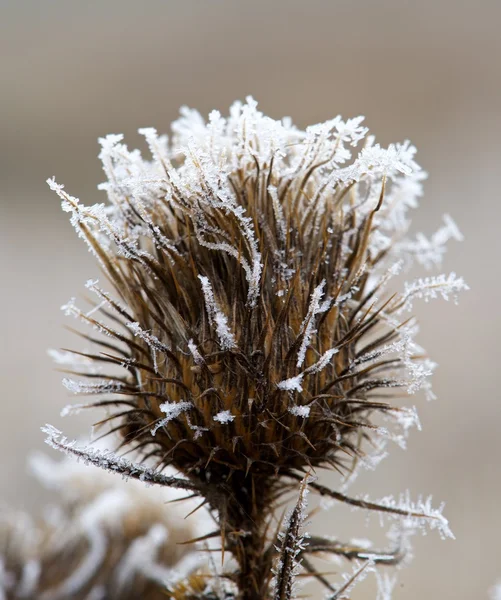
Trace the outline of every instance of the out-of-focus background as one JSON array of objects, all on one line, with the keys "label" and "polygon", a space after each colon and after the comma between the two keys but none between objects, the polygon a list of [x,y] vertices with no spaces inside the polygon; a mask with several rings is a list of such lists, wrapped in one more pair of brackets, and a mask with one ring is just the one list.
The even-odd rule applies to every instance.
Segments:
[{"label": "out-of-focus background", "polygon": [[[37,510],[44,499],[25,471],[27,453],[45,447],[39,425],[50,422],[77,436],[88,432],[89,416],[79,415],[62,422],[58,411],[70,401],[46,353],[46,347],[78,346],[80,342],[62,328],[66,321],[58,308],[72,296],[84,295],[84,282],[99,271],[44,182],[51,175],[87,204],[105,200],[95,186],[104,179],[97,157],[97,136],[122,131],[131,147],[141,142],[136,129],[152,125],[165,132],[183,103],[206,112],[216,107],[224,113],[232,101],[252,93],[266,113],[277,118],[289,114],[300,127],[341,114],[347,117],[362,114],[382,144],[410,138],[419,150],[418,160],[430,174],[422,207],[416,214],[416,230],[432,233],[445,213],[452,214],[465,235],[465,242],[451,244],[443,271],[458,270],[472,287],[457,307],[443,301],[417,307],[422,326],[421,342],[440,365],[433,382],[439,400],[428,405],[421,397],[411,400],[418,404],[424,431],[412,433],[407,453],[396,448],[379,469],[360,478],[352,492],[369,492],[374,498],[409,488],[414,495],[432,492],[437,503],[443,499],[457,541],[443,541],[435,534],[416,540],[416,559],[400,576],[396,599],[441,598],[480,599],[501,575],[501,442],[501,399],[498,392],[501,283],[499,277],[501,202],[499,180],[501,124],[501,3],[497,0],[423,0],[414,3],[403,0],[255,0],[248,2],[234,0],[66,1],[0,1],[0,22],[0,195],[0,336],[0,500]],[[323,531],[364,536],[363,515],[338,507],[320,517]],[[354,598],[373,598],[373,588],[366,586]]]}]

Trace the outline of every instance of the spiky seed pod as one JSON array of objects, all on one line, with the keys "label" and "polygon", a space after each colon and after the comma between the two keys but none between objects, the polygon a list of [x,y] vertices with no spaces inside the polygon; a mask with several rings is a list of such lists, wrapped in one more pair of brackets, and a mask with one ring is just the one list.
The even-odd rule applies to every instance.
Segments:
[{"label": "spiky seed pod", "polygon": [[[311,468],[330,467],[342,471],[366,456],[360,442],[389,436],[387,430],[375,425],[374,413],[393,419],[406,430],[415,419],[414,411],[393,405],[394,391],[413,393],[427,384],[433,365],[414,342],[415,322],[406,314],[415,297],[451,296],[467,286],[453,274],[416,281],[399,294],[387,292],[388,281],[413,259],[426,266],[440,262],[448,238],[461,237],[450,218],[431,240],[407,238],[408,209],[416,205],[424,175],[414,160],[415,148],[407,142],[383,149],[369,137],[360,117],[345,122],[339,117],[300,132],[288,120],[276,121],[262,115],[251,98],[246,104],[234,103],[227,119],[212,111],[206,124],[197,112],[186,109],[174,126],[172,143],[151,129],[142,130],[154,160],[148,161],[122,144],[122,136],[111,135],[102,140],[101,158],[108,181],[101,185],[110,203],[85,207],[50,179],[80,236],[85,239],[114,290],[114,297],[91,280],[86,287],[97,296],[96,306],[86,313],[70,302],[64,309],[105,335],[101,338],[85,335],[98,349],[76,355],[104,368],[87,382],[67,380],[67,387],[75,393],[109,395],[86,406],[104,406],[113,411],[107,419],[123,437],[123,445],[140,451],[160,468],[173,464],[194,485],[218,514],[224,545],[236,558],[240,568],[235,576],[242,598],[265,598],[270,586],[272,553],[268,547],[267,531],[276,501]],[[365,140],[362,150],[353,159],[350,149]]]},{"label": "spiky seed pod", "polygon": [[[208,569],[193,551],[193,546],[184,543],[207,532],[211,526],[209,516],[198,513],[185,521],[186,513],[193,509],[193,503],[171,503],[180,496],[170,490],[149,490],[137,482],[125,482],[103,471],[97,473],[71,459],[66,459],[58,463],[43,455],[34,455],[31,460],[31,470],[44,486],[57,493],[57,497],[40,518],[34,518],[23,512],[11,510],[3,511],[0,520],[0,597],[7,599],[26,598],[34,600],[108,600],[165,600],[167,584],[175,588],[189,575],[191,583],[186,589],[194,592],[201,587],[195,571]],[[175,598],[185,598],[180,591]]]}]

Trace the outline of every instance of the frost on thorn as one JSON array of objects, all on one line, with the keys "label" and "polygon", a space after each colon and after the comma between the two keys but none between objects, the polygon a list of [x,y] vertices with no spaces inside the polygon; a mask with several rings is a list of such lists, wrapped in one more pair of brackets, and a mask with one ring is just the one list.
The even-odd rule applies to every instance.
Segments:
[{"label": "frost on thorn", "polygon": [[296,406],[289,407],[288,411],[294,416],[298,416],[303,418],[307,418],[309,416],[311,408],[308,406],[294,405]]},{"label": "frost on thorn", "polygon": [[227,318],[219,308],[214,297],[212,287],[208,278],[199,275],[200,282],[201,282],[204,295],[207,314],[211,323],[215,324],[215,328],[222,348],[228,350],[234,348],[236,344],[233,334],[228,327]]},{"label": "frost on thorn", "polygon": [[235,418],[235,416],[231,414],[231,410],[225,410],[218,413],[213,417],[214,421],[224,424],[232,422]]},{"label": "frost on thorn", "polygon": [[326,596],[324,600],[338,600],[347,599],[350,597],[350,593],[358,582],[359,583],[365,579],[367,575],[375,571],[375,564],[373,560],[368,559],[362,562],[356,561],[352,569],[351,573],[343,573],[342,576],[343,582],[335,592]]},{"label": "frost on thorn", "polygon": [[74,394],[104,394],[122,391],[123,385],[119,383],[106,380],[91,383],[87,382],[79,381],[67,378],[63,378],[62,383],[66,389]]},{"label": "frost on thorn", "polygon": [[195,491],[197,490],[197,486],[188,481],[173,477],[166,476],[149,468],[139,464],[135,464],[124,458],[119,456],[108,450],[102,450],[89,447],[78,447],[76,440],[70,441],[63,435],[61,431],[50,425],[46,425],[40,429],[46,434],[46,443],[52,447],[68,455],[71,455],[87,464],[93,465],[114,473],[120,474],[124,479],[131,478],[140,480],[148,484],[154,484]]},{"label": "frost on thorn", "polygon": [[274,569],[274,577],[272,583],[274,590],[274,600],[281,600],[297,598],[298,585],[297,576],[301,570],[301,553],[305,548],[305,539],[309,536],[304,530],[305,520],[307,516],[306,510],[307,506],[308,483],[313,479],[307,474],[301,483],[297,502],[295,506],[285,517],[284,530],[279,533],[278,538],[279,545],[277,549],[279,553],[279,558]]},{"label": "frost on thorn", "polygon": [[183,413],[190,410],[193,406],[191,402],[183,401],[179,402],[168,402],[164,403],[159,406],[160,410],[166,415],[166,417],[158,421],[155,425],[151,430],[151,434],[154,436],[159,429],[163,427],[172,420],[176,419]]},{"label": "frost on thorn", "polygon": [[458,293],[470,289],[461,277],[457,277],[455,273],[451,273],[447,276],[444,274],[432,277],[420,278],[411,283],[405,283],[405,291],[399,305],[399,311],[407,310],[411,310],[414,299],[422,299],[426,302],[439,296],[448,301],[451,296],[456,304],[457,303]]},{"label": "frost on thorn", "polygon": [[192,338],[188,342],[188,347],[193,357],[195,364],[199,365],[203,363],[204,361],[203,357],[197,347]]},{"label": "frost on thorn", "polygon": [[298,391],[298,392],[302,391],[302,382],[304,375],[300,374],[286,380],[280,381],[277,385],[278,389],[288,391]]},{"label": "frost on thorn", "polygon": [[311,340],[312,336],[316,333],[314,321],[315,316],[319,313],[322,312],[320,306],[320,302],[324,294],[325,280],[323,280],[314,290],[311,296],[310,303],[306,317],[302,324],[301,328],[302,342],[298,354],[297,362],[296,366],[299,368],[303,364],[305,357],[307,347]]}]

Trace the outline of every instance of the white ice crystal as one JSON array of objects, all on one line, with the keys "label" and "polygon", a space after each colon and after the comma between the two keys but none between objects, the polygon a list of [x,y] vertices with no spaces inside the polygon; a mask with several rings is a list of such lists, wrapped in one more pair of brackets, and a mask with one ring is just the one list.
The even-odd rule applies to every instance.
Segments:
[{"label": "white ice crystal", "polygon": [[294,405],[296,406],[290,406],[288,410],[292,415],[297,416],[304,418],[306,418],[309,416],[311,408],[308,406]]},{"label": "white ice crystal", "polygon": [[305,377],[321,371],[328,365],[334,355],[339,351],[336,347],[328,350],[321,356],[319,360],[311,365],[299,374],[295,376],[279,382],[277,384],[278,389],[289,391],[296,391],[300,392],[302,389],[302,382]]},{"label": "white ice crystal", "polygon": [[119,392],[123,387],[119,382],[104,380],[90,383],[85,381],[78,381],[68,378],[63,378],[62,383],[66,389],[74,394],[90,395],[95,394],[105,394]]},{"label": "white ice crystal", "polygon": [[397,578],[388,573],[382,573],[376,570],[375,574],[377,582],[377,593],[376,600],[392,600],[393,592],[397,582]]},{"label": "white ice crystal", "polygon": [[231,410],[225,410],[216,414],[213,418],[213,420],[222,424],[224,424],[232,422],[235,418],[235,416],[231,414]]},{"label": "white ice crystal", "polygon": [[302,391],[302,382],[304,375],[300,374],[293,377],[279,382],[277,385],[279,389],[287,391]]},{"label": "white ice crystal", "polygon": [[298,354],[297,363],[296,365],[299,369],[304,361],[307,347],[311,340],[312,336],[316,333],[314,319],[317,314],[321,312],[320,306],[320,302],[323,296],[323,290],[326,283],[324,279],[314,290],[311,296],[308,311],[301,327],[302,333],[302,342]]},{"label": "white ice crystal", "polygon": [[217,333],[219,337],[222,349],[230,349],[236,346],[234,335],[229,329],[226,317],[219,308],[215,299],[211,284],[208,278],[199,275],[204,295],[207,313],[211,322],[215,323]]},{"label": "white ice crystal", "polygon": [[427,302],[440,296],[447,301],[451,296],[456,303],[459,292],[469,289],[462,277],[457,277],[455,273],[451,273],[447,276],[444,274],[432,277],[420,278],[411,283],[405,283],[405,291],[400,303],[401,307],[400,310],[409,310],[412,308],[413,300],[417,298],[422,299]]},{"label": "white ice crystal", "polygon": [[193,406],[191,402],[185,401],[178,402],[168,402],[160,404],[159,409],[167,416],[155,424],[154,428],[152,428],[151,433],[154,437],[158,429],[159,429],[171,421],[178,418],[182,413],[190,410]]},{"label": "white ice crystal", "polygon": [[188,347],[190,351],[191,352],[195,363],[199,365],[199,364],[203,364],[204,360],[200,352],[197,347],[191,338],[188,342]]}]

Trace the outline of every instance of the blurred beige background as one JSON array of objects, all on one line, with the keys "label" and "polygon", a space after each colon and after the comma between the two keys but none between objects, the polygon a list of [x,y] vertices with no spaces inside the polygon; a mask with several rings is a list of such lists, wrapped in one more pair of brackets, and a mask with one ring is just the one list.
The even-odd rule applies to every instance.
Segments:
[{"label": "blurred beige background", "polygon": [[[362,476],[353,490],[376,497],[410,488],[413,494],[432,492],[437,503],[443,500],[458,541],[441,542],[435,533],[416,541],[416,559],[401,575],[395,598],[403,600],[426,598],[480,599],[501,575],[501,407],[498,389],[501,284],[499,278],[501,200],[499,178],[501,119],[501,2],[482,0],[390,0],[260,0],[86,1],[0,1],[0,171],[0,281],[1,341],[0,500],[39,510],[45,498],[31,482],[24,465],[28,452],[45,447],[38,427],[48,421],[74,435],[85,434],[90,421],[83,415],[62,422],[58,411],[69,401],[45,349],[80,344],[63,327],[65,321],[58,307],[71,297],[83,294],[85,281],[98,273],[95,265],[60,210],[58,200],[49,192],[44,179],[53,175],[86,204],[104,200],[95,187],[103,178],[97,156],[96,138],[109,132],[124,132],[131,147],[140,142],[136,128],[151,125],[165,132],[183,103],[207,112],[214,107],[224,112],[233,100],[252,93],[264,111],[274,117],[290,115],[300,127],[341,113],[346,117],[365,113],[369,127],[382,143],[410,138],[419,148],[419,161],[430,174],[421,210],[416,215],[416,229],[433,233],[443,213],[452,213],[465,235],[465,243],[451,245],[443,270],[460,272],[472,287],[457,307],[441,302],[417,307],[422,325],[421,341],[440,365],[433,383],[440,400],[430,404],[416,397],[424,430],[412,434],[407,453],[396,449],[377,471]],[[363,515],[336,506],[328,515],[330,532],[365,536]],[[354,598],[373,598],[373,589],[369,583]]]}]

